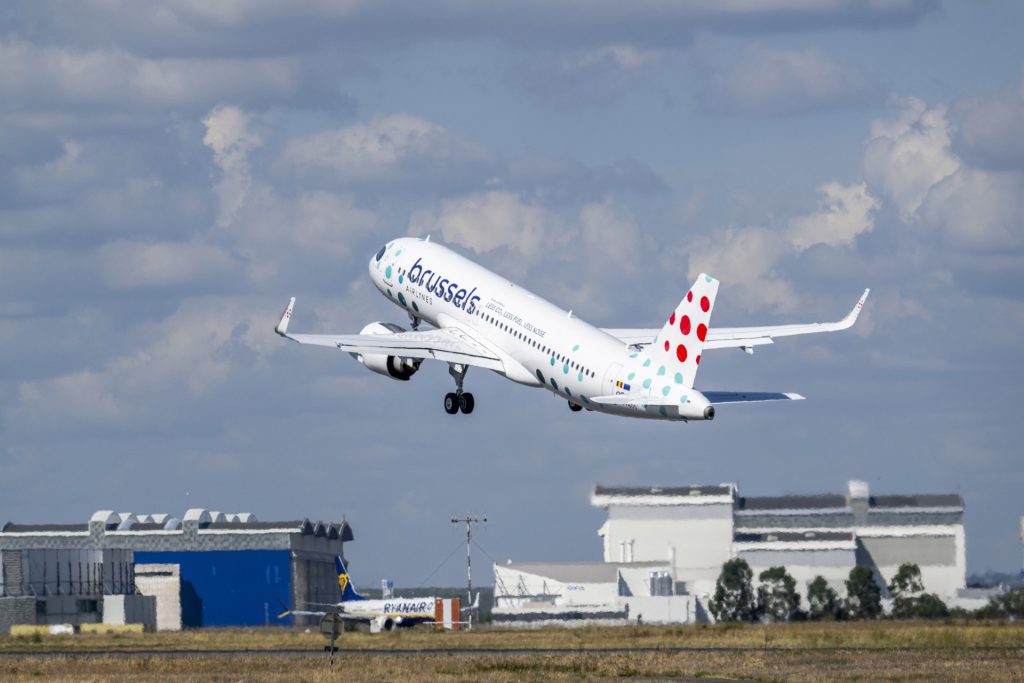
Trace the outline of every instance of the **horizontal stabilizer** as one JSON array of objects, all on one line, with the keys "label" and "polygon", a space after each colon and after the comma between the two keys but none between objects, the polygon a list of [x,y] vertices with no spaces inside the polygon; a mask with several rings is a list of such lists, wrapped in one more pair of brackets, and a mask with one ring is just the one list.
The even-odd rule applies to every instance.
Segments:
[{"label": "horizontal stabilizer", "polygon": [[780,400],[805,400],[804,396],[795,393],[775,392],[737,392],[703,391],[704,396],[713,404],[769,401]]}]

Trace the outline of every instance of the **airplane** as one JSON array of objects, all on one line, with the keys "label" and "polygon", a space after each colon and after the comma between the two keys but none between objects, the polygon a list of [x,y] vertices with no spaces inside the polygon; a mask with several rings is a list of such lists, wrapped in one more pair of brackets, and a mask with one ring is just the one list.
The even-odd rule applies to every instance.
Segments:
[{"label": "airplane", "polygon": [[[341,601],[333,605],[334,609],[329,611],[286,610],[278,615],[279,620],[288,616],[324,616],[328,614],[337,614],[342,620],[371,624],[371,632],[390,631],[396,628],[407,628],[423,623],[435,623],[435,597],[424,597],[410,598],[390,597],[383,599],[368,599],[361,595],[353,588],[346,566],[340,556],[335,556],[335,564],[339,586],[342,592]],[[471,612],[479,609],[479,601],[480,595],[478,591],[473,605],[460,608],[461,613]]]},{"label": "airplane", "polygon": [[[846,330],[854,324],[871,290],[867,288],[848,315],[838,322],[712,329],[709,322],[720,282],[702,272],[673,311],[666,315],[660,328],[638,329],[598,328],[474,262],[427,238],[399,238],[385,244],[369,261],[369,277],[380,292],[409,315],[411,331],[389,322],[372,322],[356,334],[292,334],[288,330],[296,299],[292,296],[274,331],[295,342],[336,348],[346,352],[371,371],[399,381],[409,381],[425,359],[445,362],[457,388],[444,396],[444,410],[449,414],[474,412],[474,395],[463,388],[469,367],[485,368],[525,386],[543,388],[567,401],[572,412],[586,410],[615,415],[685,422],[713,420],[718,404],[804,399],[797,393],[697,390],[694,384],[704,351],[735,347],[752,354],[755,346],[770,344],[778,337]],[[424,321],[434,329],[418,329]]]}]

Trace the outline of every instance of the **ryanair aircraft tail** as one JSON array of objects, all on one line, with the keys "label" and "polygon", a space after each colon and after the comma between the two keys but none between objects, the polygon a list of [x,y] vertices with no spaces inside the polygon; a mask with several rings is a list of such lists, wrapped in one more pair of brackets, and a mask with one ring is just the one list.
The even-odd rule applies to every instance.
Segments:
[{"label": "ryanair aircraft tail", "polygon": [[351,584],[347,570],[340,555],[335,556],[335,564],[338,576],[338,582],[342,592],[341,602],[364,600],[365,598],[356,592]]}]

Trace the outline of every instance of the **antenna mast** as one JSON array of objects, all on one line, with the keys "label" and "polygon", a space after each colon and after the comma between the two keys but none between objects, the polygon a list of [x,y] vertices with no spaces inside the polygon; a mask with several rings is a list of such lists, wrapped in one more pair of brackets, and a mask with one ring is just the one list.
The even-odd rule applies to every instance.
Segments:
[{"label": "antenna mast", "polygon": [[472,535],[472,524],[487,523],[487,517],[477,517],[467,516],[465,517],[453,517],[451,520],[452,524],[465,523],[466,531],[467,563],[467,606],[473,605],[472,590],[471,547]]}]

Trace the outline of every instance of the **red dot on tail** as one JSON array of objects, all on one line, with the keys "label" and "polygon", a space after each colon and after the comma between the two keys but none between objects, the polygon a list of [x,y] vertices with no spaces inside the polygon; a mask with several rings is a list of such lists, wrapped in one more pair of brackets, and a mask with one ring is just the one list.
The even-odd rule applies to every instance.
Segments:
[{"label": "red dot on tail", "polygon": [[710,308],[710,300],[705,296],[701,298],[700,303],[701,308],[704,312],[708,312]]},{"label": "red dot on tail", "polygon": [[674,325],[675,321],[675,312],[673,312],[670,316],[669,320],[669,324],[672,325]]},{"label": "red dot on tail", "polygon": [[670,343],[667,339],[664,344],[664,347],[666,352],[669,351],[670,345]]},{"label": "red dot on tail", "polygon": [[677,346],[676,353],[679,362],[685,362],[687,357],[687,351],[684,345],[681,344]]},{"label": "red dot on tail", "polygon": [[693,295],[692,291],[691,291],[687,293],[687,297],[686,297],[688,302],[692,302],[693,296]]},{"label": "red dot on tail", "polygon": [[682,315],[680,321],[680,330],[683,335],[688,335],[691,330],[691,321],[687,315]]},{"label": "red dot on tail", "polygon": [[698,366],[700,363],[701,356],[697,355],[695,358],[695,362]]},{"label": "red dot on tail", "polygon": [[704,341],[707,333],[707,327],[702,323],[698,325],[696,333],[699,340],[702,342]]}]

